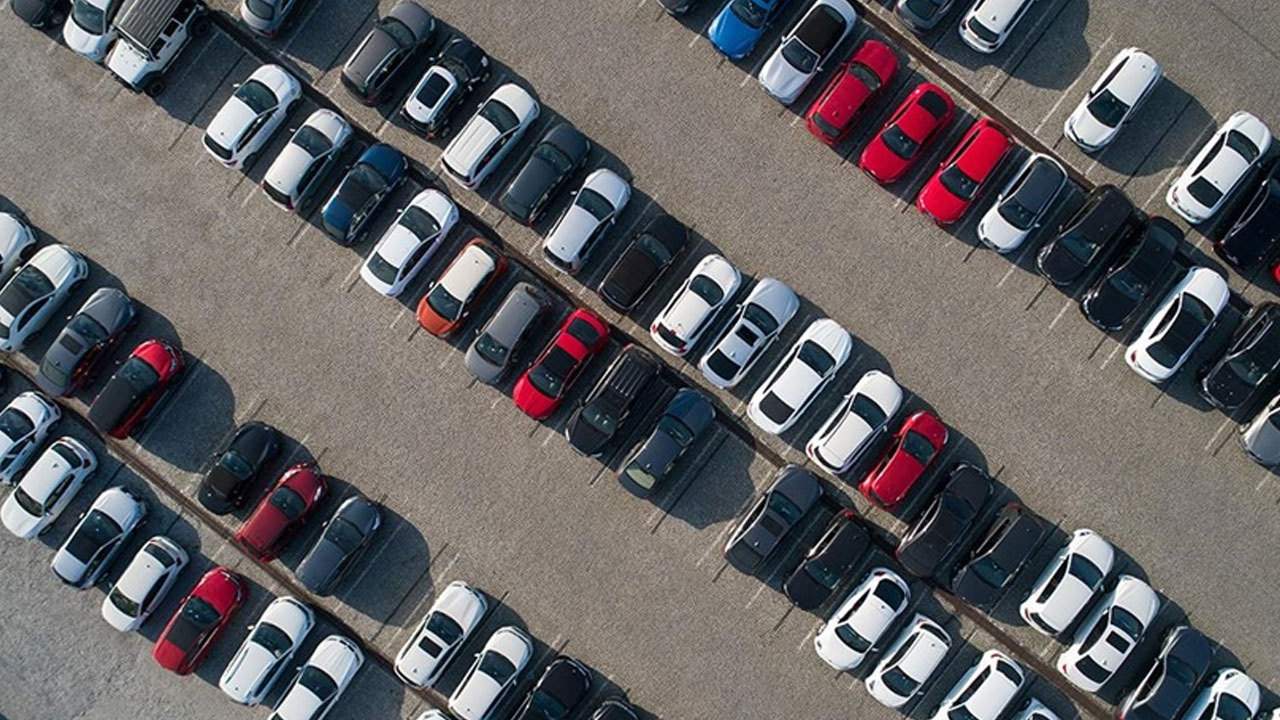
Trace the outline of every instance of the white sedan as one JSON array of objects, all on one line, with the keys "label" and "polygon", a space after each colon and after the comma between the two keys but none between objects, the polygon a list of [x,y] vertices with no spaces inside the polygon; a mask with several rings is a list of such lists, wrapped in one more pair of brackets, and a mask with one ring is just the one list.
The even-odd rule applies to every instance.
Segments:
[{"label": "white sedan", "polygon": [[0,212],[0,283],[6,282],[20,264],[28,259],[36,249],[36,239],[35,234],[19,215]]},{"label": "white sedan", "polygon": [[124,570],[104,599],[101,608],[101,613],[105,621],[118,631],[131,632],[140,628],[163,600],[189,560],[188,552],[170,538],[158,535],[147,540]]},{"label": "white sedan", "polygon": [[427,189],[417,194],[400,213],[396,220],[383,234],[361,267],[360,276],[374,290],[388,297],[397,297],[420,271],[444,242],[459,218],[459,211],[451,199],[439,190]]},{"label": "white sedan", "polygon": [[301,86],[297,79],[279,65],[266,64],[259,67],[242,83],[238,84],[235,91],[209,123],[204,138],[204,144],[207,151],[222,164],[231,168],[249,164],[248,160],[264,147],[274,133],[300,102]]},{"label": "white sedan", "polygon": [[696,344],[702,334],[718,314],[734,296],[741,284],[741,273],[720,254],[712,254],[701,259],[685,281],[655,318],[650,328],[650,335],[658,345],[668,352],[682,358]]},{"label": "white sedan", "polygon": [[748,417],[759,427],[769,434],[779,434],[790,428],[846,361],[854,343],[848,332],[833,320],[825,318],[813,321],[797,340],[786,356],[752,396],[748,409]]},{"label": "white sedan", "polygon": [[806,455],[817,465],[832,475],[839,475],[850,469],[887,429],[889,422],[899,410],[904,396],[902,389],[889,375],[877,370],[871,370],[864,374],[806,445]]},{"label": "white sedan", "polygon": [[275,158],[263,177],[260,187],[271,202],[288,211],[299,210],[319,185],[329,167],[339,158],[353,132],[349,123],[340,114],[328,109],[318,109],[309,116]]},{"label": "white sedan", "polygon": [[337,635],[330,635],[320,642],[275,706],[272,720],[320,720],[329,713],[364,662],[364,655],[360,648],[350,639]]},{"label": "white sedan", "polygon": [[591,173],[575,193],[573,202],[567,207],[543,242],[543,254],[551,265],[562,272],[574,274],[581,270],[587,260],[628,202],[631,194],[631,185],[612,170],[601,168]]},{"label": "white sedan", "polygon": [[1153,383],[1159,383],[1169,379],[1178,371],[1207,333],[1229,301],[1230,293],[1226,280],[1217,272],[1207,267],[1196,266],[1175,286],[1150,316],[1139,335],[1128,347],[1125,354],[1127,364],[1139,375]]},{"label": "white sedan", "polygon": [[34,452],[43,444],[49,433],[62,417],[60,407],[37,391],[26,391],[14,398],[0,413],[0,483],[11,486],[16,482],[17,476],[26,466]]},{"label": "white sedan", "polygon": [[1120,51],[1064,123],[1063,134],[1086,152],[1096,152],[1109,145],[1162,79],[1162,67],[1149,55],[1135,46]]},{"label": "white sedan", "polygon": [[53,572],[62,582],[80,590],[93,586],[107,569],[148,514],[147,503],[123,486],[114,486],[100,493],[55,553],[50,565]]},{"label": "white sedan", "polygon": [[1165,197],[1168,206],[1190,223],[1195,224],[1205,221],[1218,211],[1232,192],[1270,147],[1271,133],[1262,121],[1248,112],[1241,111],[1232,115],[1195,156],[1185,170],[1172,184]]},{"label": "white sedan", "polygon": [[847,671],[857,667],[894,622],[905,610],[910,598],[910,589],[902,578],[888,568],[878,567],[870,572],[859,586],[852,591],[820,629],[814,641],[815,650],[821,659],[836,670]]},{"label": "white sedan", "polygon": [[932,715],[930,720],[950,720],[955,717],[972,718],[976,720],[998,720],[1020,691],[1025,682],[1025,676],[1019,665],[998,650],[988,650],[955,684]]},{"label": "white sedan", "polygon": [[21,350],[27,340],[44,326],[80,283],[87,278],[89,270],[87,262],[78,252],[61,243],[41,248],[0,290],[0,352],[12,353]]},{"label": "white sedan", "polygon": [[219,681],[219,688],[234,702],[248,706],[259,705],[272,686],[286,669],[290,661],[316,623],[314,614],[310,607],[290,596],[282,596],[272,601],[249,629],[249,633],[225,669]]},{"label": "white sedan", "polygon": [[1052,637],[1062,633],[1097,595],[1114,564],[1115,551],[1112,545],[1100,535],[1090,529],[1078,529],[1072,535],[1069,541],[1046,567],[1020,606],[1020,614],[1030,627]]},{"label": "white sedan", "polygon": [[699,367],[703,374],[713,385],[725,389],[733,387],[748,373],[755,362],[772,344],[799,309],[799,298],[785,283],[773,278],[765,278],[760,280],[737,308],[732,318],[700,362]]},{"label": "white sedan", "polygon": [[32,539],[46,531],[64,510],[97,467],[97,457],[77,439],[62,437],[50,444],[35,461],[0,507],[0,521],[15,536],[25,540]]},{"label": "white sedan", "polygon": [[1261,700],[1260,689],[1256,682],[1239,669],[1231,668],[1224,668],[1217,673],[1211,685],[1203,689],[1182,715],[1182,720],[1247,720],[1257,714]]},{"label": "white sedan", "polygon": [[438,679],[460,647],[472,634],[488,610],[488,602],[483,594],[461,581],[453,581],[440,593],[414,633],[397,654],[394,669],[398,677],[409,686],[417,688],[431,687]]},{"label": "white sedan", "polygon": [[866,688],[873,698],[887,707],[898,708],[906,704],[920,691],[933,675],[951,648],[952,640],[942,627],[926,616],[917,614],[889,648],[865,681]]},{"label": "white sedan", "polygon": [[759,75],[759,81],[764,91],[787,106],[795,101],[817,74],[823,70],[823,64],[853,30],[859,19],[854,8],[845,0],[817,0],[782,39],[778,47],[761,68]]},{"label": "white sedan", "polygon": [[449,699],[448,706],[451,713],[461,720],[488,720],[509,691],[513,688],[532,657],[533,649],[532,641],[524,632],[513,626],[505,626],[492,633],[470,668]]},{"label": "white sedan", "polygon": [[1073,642],[1058,658],[1059,670],[1072,684],[1088,692],[1096,692],[1109,680],[1141,640],[1161,607],[1159,596],[1148,584],[1133,576],[1121,575],[1111,593],[1096,606],[1077,631]]}]

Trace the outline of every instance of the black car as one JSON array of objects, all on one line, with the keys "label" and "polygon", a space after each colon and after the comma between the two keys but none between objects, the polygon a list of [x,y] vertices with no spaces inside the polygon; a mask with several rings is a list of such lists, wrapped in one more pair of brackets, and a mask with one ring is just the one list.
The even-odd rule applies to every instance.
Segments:
[{"label": "black car", "polygon": [[1260,184],[1227,233],[1214,244],[1215,252],[1226,261],[1239,268],[1248,268],[1271,256],[1280,238],[1280,163],[1276,163],[1269,175]]},{"label": "black car", "polygon": [[65,326],[45,353],[35,379],[37,385],[45,392],[57,396],[69,396],[91,379],[114,345],[136,321],[137,315],[134,303],[123,291],[115,288],[99,288],[85,302]]},{"label": "black car", "polygon": [[1120,331],[1157,286],[1158,282],[1172,264],[1178,247],[1184,237],[1182,231],[1164,217],[1153,217],[1145,229],[1080,301],[1080,310],[1092,324],[1105,331]]},{"label": "black car", "polygon": [[784,538],[822,497],[823,491],[821,484],[813,475],[798,465],[790,464],[780,469],[767,490],[761,494],[743,516],[729,537],[723,550],[726,560],[741,572],[754,574]]},{"label": "black car", "polygon": [[585,698],[590,690],[591,674],[581,662],[561,654],[549,664],[511,720],[564,720],[570,717]]},{"label": "black car", "polygon": [[621,313],[625,313],[631,310],[684,250],[688,243],[688,229],[674,218],[664,213],[652,218],[629,244],[599,284],[597,292],[607,305]]},{"label": "black car", "polygon": [[951,591],[965,602],[981,609],[989,609],[1009,585],[1035,549],[1043,533],[1042,522],[1027,509],[1016,503],[1009,503],[1002,509],[983,540],[974,548],[968,560],[954,575],[951,582]]},{"label": "black car", "polygon": [[1174,720],[1179,717],[1207,672],[1213,656],[1213,649],[1203,634],[1184,624],[1174,628],[1167,634],[1155,662],[1143,679],[1122,702],[1116,716],[1120,720]]},{"label": "black car", "polygon": [[798,607],[805,610],[815,610],[828,599],[851,569],[857,565],[870,549],[871,539],[867,530],[857,519],[853,510],[844,510],[836,515],[826,531],[786,580],[783,586],[784,594]]},{"label": "black car", "polygon": [[589,720],[638,720],[638,716],[633,707],[625,700],[621,698],[610,698],[601,703],[595,712],[591,715]]},{"label": "black car", "polygon": [[1137,210],[1121,190],[1111,185],[1101,185],[1091,192],[1083,206],[1059,228],[1058,234],[1042,248],[1037,257],[1037,266],[1040,273],[1056,285],[1063,286],[1073,283],[1131,232],[1140,229],[1146,223],[1146,216]]},{"label": "black car", "polygon": [[341,81],[364,105],[376,105],[384,98],[395,76],[419,50],[427,45],[434,31],[435,21],[430,12],[411,0],[400,0],[386,16],[378,19],[343,67]]},{"label": "black car", "polygon": [[961,463],[953,468],[944,487],[902,539],[895,553],[896,557],[906,570],[919,577],[930,578],[944,568],[946,560],[961,546],[972,529],[975,521],[993,491],[993,483],[986,473],[972,465]]},{"label": "black car", "polygon": [[600,454],[625,420],[635,400],[662,368],[659,362],[648,350],[630,343],[620,353],[568,421],[564,433],[572,448],[583,455],[595,456]]},{"label": "black car", "polygon": [[499,205],[509,216],[525,225],[531,225],[537,221],[554,195],[563,187],[566,182],[584,166],[590,152],[590,143],[582,133],[568,123],[561,123],[547,131],[538,143],[523,166],[499,198]]},{"label": "black car", "polygon": [[1203,373],[1199,394],[1228,415],[1248,406],[1261,390],[1273,379],[1280,364],[1280,306],[1273,302],[1263,302],[1253,307],[1237,330],[1224,354]]},{"label": "black car", "polygon": [[238,428],[225,449],[216,455],[213,467],[208,471],[199,488],[197,496],[202,506],[214,514],[223,515],[243,506],[263,469],[275,457],[279,447],[279,434],[275,428],[263,422],[249,422]]},{"label": "black car", "polygon": [[11,6],[14,14],[32,27],[40,29],[59,26],[65,21],[71,4],[66,0],[11,0]]},{"label": "black car", "polygon": [[299,564],[295,572],[296,578],[309,590],[320,597],[330,595],[367,546],[381,524],[381,514],[377,505],[358,493],[343,502],[325,525],[320,537]]},{"label": "black car", "polygon": [[658,420],[650,436],[622,466],[618,474],[620,484],[636,496],[645,497],[665,478],[674,464],[708,429],[715,417],[715,408],[703,394],[692,388],[683,388],[676,392]]}]

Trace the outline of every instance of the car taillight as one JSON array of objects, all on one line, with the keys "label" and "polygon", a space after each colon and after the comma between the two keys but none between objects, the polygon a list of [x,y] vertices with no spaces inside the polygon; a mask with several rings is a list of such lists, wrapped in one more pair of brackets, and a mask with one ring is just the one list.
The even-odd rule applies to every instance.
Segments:
[{"label": "car taillight", "polygon": [[1130,362],[1136,362],[1137,356],[1137,350],[1133,350],[1129,352],[1128,358]]}]

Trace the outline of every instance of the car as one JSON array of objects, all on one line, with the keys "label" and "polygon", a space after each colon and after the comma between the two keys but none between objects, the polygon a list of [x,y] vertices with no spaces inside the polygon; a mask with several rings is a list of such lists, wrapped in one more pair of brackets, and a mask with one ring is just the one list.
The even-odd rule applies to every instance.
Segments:
[{"label": "car", "polygon": [[1170,290],[1163,301],[1151,314],[1139,335],[1129,345],[1125,353],[1126,362],[1137,374],[1153,383],[1165,382],[1177,372],[1205,336],[1229,301],[1230,293],[1226,280],[1214,270],[1203,266],[1195,266],[1190,269],[1181,281]]},{"label": "car", "polygon": [[892,708],[901,708],[921,691],[939,668],[952,646],[952,640],[949,634],[937,623],[923,614],[916,614],[897,638],[885,651],[883,656],[865,680],[864,684],[872,697],[885,706]]},{"label": "car", "polygon": [[1280,365],[1280,304],[1273,302],[1262,302],[1253,306],[1237,329],[1224,353],[1203,372],[1199,389],[1201,396],[1221,411],[1230,414],[1252,407],[1256,395],[1263,389],[1272,385]]},{"label": "car", "polygon": [[165,89],[164,74],[194,37],[207,34],[211,24],[207,16],[208,8],[202,0],[126,0],[112,23],[120,37],[110,46],[103,64],[129,89],[142,92],[151,97],[158,97]]},{"label": "car", "polygon": [[259,187],[272,203],[290,212],[303,210],[329,170],[338,160],[352,135],[352,128],[345,118],[331,110],[323,108],[314,111],[294,133],[267,169]]},{"label": "car", "polygon": [[420,325],[435,337],[449,338],[462,327],[477,303],[505,272],[508,266],[507,257],[500,249],[482,238],[475,237],[467,243],[425,292],[416,309],[416,316]]},{"label": "car", "polygon": [[626,420],[635,401],[662,370],[661,364],[653,354],[638,345],[628,344],[611,363],[590,393],[583,398],[580,405],[570,417],[564,429],[564,434],[571,448],[585,456],[596,457],[601,454]]},{"label": "car", "polygon": [[1210,685],[1201,690],[1182,715],[1182,720],[1233,720],[1237,718],[1251,718],[1256,715],[1260,704],[1260,691],[1256,682],[1239,669],[1227,667],[1218,671]]},{"label": "car", "polygon": [[980,469],[967,463],[959,463],[953,467],[944,486],[903,536],[895,551],[895,557],[908,572],[923,578],[931,578],[948,568],[948,561],[960,547],[965,545],[977,519],[994,490],[994,484],[990,477]]},{"label": "car", "polygon": [[776,22],[789,3],[789,0],[729,0],[713,19],[706,32],[708,39],[713,47],[731,60],[738,60],[747,56],[755,47],[769,26]]},{"label": "car", "polygon": [[508,625],[500,628],[491,635],[469,669],[448,700],[448,709],[458,720],[489,720],[510,691],[514,688],[521,674],[532,658],[533,650],[532,642],[525,632],[513,626]]},{"label": "car", "polygon": [[87,417],[97,429],[113,438],[122,439],[141,429],[152,416],[175,385],[185,366],[182,351],[166,339],[152,338],[139,344],[106,383],[89,407]]},{"label": "car", "polygon": [[311,462],[304,462],[295,465],[286,470],[272,488],[261,500],[234,535],[235,541],[259,562],[268,562],[276,558],[292,535],[316,507],[327,496],[327,484],[317,465]]},{"label": "car", "polygon": [[14,14],[30,26],[37,29],[42,29],[61,25],[67,17],[70,3],[65,0],[11,0],[10,4]]},{"label": "car", "polygon": [[358,645],[349,638],[334,634],[321,640],[275,705],[271,720],[322,720],[334,707],[364,662],[364,654]]},{"label": "car", "polygon": [[548,204],[572,177],[582,170],[590,154],[591,144],[585,135],[568,123],[559,123],[547,131],[535,146],[527,160],[499,197],[498,203],[507,216],[529,227],[540,219]]},{"label": "car", "polygon": [[1019,608],[1020,615],[1028,625],[1046,635],[1057,637],[1068,629],[1084,609],[1096,598],[1114,565],[1115,551],[1111,544],[1099,534],[1087,528],[1074,530],[1069,540],[1046,566]]},{"label": "car", "polygon": [[1007,40],[1014,28],[1033,4],[1035,0],[977,0],[961,20],[958,28],[961,39],[971,48],[983,54],[991,54],[997,51]]},{"label": "car", "polygon": [[101,63],[105,58],[108,49],[118,35],[112,23],[121,4],[120,0],[76,0],[72,5],[72,10],[63,26],[62,37],[67,47],[94,63]]},{"label": "car", "polygon": [[379,506],[357,492],[343,501],[325,525],[319,537],[294,571],[299,582],[313,594],[324,597],[333,593],[346,575],[368,547],[382,522]]},{"label": "car", "polygon": [[21,214],[0,212],[0,285],[7,281],[20,265],[30,259],[37,249],[37,241],[35,233]]},{"label": "car", "polygon": [[699,363],[699,368],[706,379],[712,384],[723,389],[733,388],[746,376],[755,363],[774,342],[799,309],[799,298],[786,284],[774,278],[760,279],[737,308]]},{"label": "car", "polygon": [[73,292],[88,277],[88,263],[80,253],[63,244],[53,244],[40,249],[7,280],[0,292],[0,353],[16,353],[22,349],[31,336],[43,328]]},{"label": "car", "polygon": [[916,205],[919,211],[939,225],[947,225],[958,221],[979,197],[1013,147],[1012,139],[1003,127],[990,118],[982,118],[972,126],[917,194]]},{"label": "car", "polygon": [[897,0],[894,6],[894,13],[900,22],[910,30],[918,34],[922,34],[936,27],[950,10],[955,0]]},{"label": "car", "polygon": [[814,610],[826,602],[849,572],[868,554],[872,542],[869,532],[850,508],[836,513],[825,532],[808,551],[783,584],[784,595],[797,607],[804,610]]},{"label": "car", "polygon": [[466,189],[476,189],[511,150],[540,113],[540,105],[525,89],[513,83],[507,83],[496,89],[450,142],[441,156],[441,163],[447,177]]},{"label": "car", "polygon": [[573,275],[579,272],[628,203],[631,193],[630,183],[608,168],[600,168],[588,175],[579,190],[575,192],[573,201],[563,212],[544,240],[542,247],[543,256],[555,270]]},{"label": "car", "polygon": [[1096,263],[1106,258],[1112,249],[1118,246],[1131,235],[1144,229],[1149,217],[1137,209],[1121,190],[1112,185],[1103,184],[1096,187],[1089,193],[1084,204],[1060,227],[1055,237],[1043,246],[1037,255],[1037,268],[1041,275],[1055,285],[1062,287],[1070,285],[1083,276]]},{"label": "car", "polygon": [[498,309],[478,332],[475,339],[469,346],[465,356],[465,365],[473,377],[487,384],[495,384],[503,377],[530,331],[536,328],[551,306],[544,292],[529,283],[520,282],[510,290]]},{"label": "car", "polygon": [[1161,607],[1159,596],[1146,582],[1129,575],[1121,575],[1113,589],[1104,600],[1097,604],[1077,631],[1071,645],[1059,656],[1057,665],[1064,677],[1075,686],[1088,692],[1096,692],[1111,679],[1143,637]]},{"label": "car", "polygon": [[372,106],[380,104],[389,94],[395,78],[402,69],[412,64],[411,60],[430,43],[435,29],[435,20],[430,12],[412,0],[399,0],[387,15],[378,19],[342,67],[341,82],[362,104]]},{"label": "car", "polygon": [[1179,246],[1184,238],[1182,231],[1165,218],[1152,217],[1135,239],[1080,300],[1080,309],[1087,319],[1099,329],[1112,332],[1122,330],[1154,290],[1172,265]]},{"label": "car", "polygon": [[1270,173],[1259,184],[1246,204],[1239,212],[1227,232],[1214,242],[1214,250],[1218,256],[1240,269],[1248,269],[1273,256],[1280,238],[1280,164],[1274,164]]},{"label": "car", "polygon": [[778,435],[790,428],[831,380],[847,360],[851,352],[853,340],[849,333],[834,320],[823,318],[812,322],[799,337],[783,359],[752,396],[748,406],[748,416],[757,427],[769,434]]},{"label": "car", "polygon": [[967,561],[951,576],[950,587],[953,594],[976,608],[984,610],[990,609],[1012,582],[1036,548],[1044,532],[1043,524],[1033,513],[1017,503],[1008,503],[1002,509],[986,532],[985,536],[970,552]]},{"label": "car", "polygon": [[1277,395],[1248,422],[1240,425],[1238,429],[1238,441],[1241,448],[1255,462],[1267,467],[1272,467],[1280,463],[1280,395]]},{"label": "car", "polygon": [[103,287],[95,290],[70,319],[46,351],[40,363],[35,382],[43,391],[54,396],[70,396],[83,387],[93,377],[112,348],[137,320],[136,304],[120,289]]},{"label": "car", "polygon": [[660,348],[678,357],[683,357],[695,346],[705,331],[732,299],[741,285],[741,273],[720,254],[711,254],[701,259],[681,286],[671,297],[650,326],[650,335]]},{"label": "car", "polygon": [[823,494],[822,486],[812,474],[797,465],[789,464],[779,470],[767,489],[761,494],[742,516],[725,542],[723,553],[728,563],[743,573],[751,574],[758,570],[783,539],[817,503]]},{"label": "car", "polygon": [[995,201],[978,223],[977,232],[980,241],[1000,253],[1008,253],[1019,248],[1041,223],[1067,184],[1067,173],[1056,160],[1042,153],[1032,153],[1006,184]]},{"label": "car", "polygon": [[209,123],[203,138],[203,143],[207,152],[223,165],[230,168],[248,168],[276,131],[301,102],[301,87],[299,81],[281,66],[274,64],[264,64],[257,69],[242,83],[237,84],[234,92],[225,102]]},{"label": "car", "polygon": [[688,244],[688,231],[682,223],[666,213],[660,213],[648,221],[643,228],[630,242],[598,285],[597,292],[606,305],[622,314],[630,312],[683,252]]},{"label": "car", "polygon": [[961,717],[977,720],[996,720],[1007,710],[1026,682],[1025,674],[1019,665],[1007,656],[996,650],[988,650],[979,659],[953,686],[930,716],[930,720],[944,720]]},{"label": "car", "polygon": [[921,83],[909,94],[866,145],[859,157],[858,167],[880,185],[890,185],[902,178],[923,155],[925,150],[953,120],[955,112],[954,100],[943,89],[931,83]]},{"label": "car", "polygon": [[622,698],[609,698],[601,703],[595,712],[590,716],[589,720],[638,720],[638,715],[632,706]]},{"label": "car", "polygon": [[490,59],[481,48],[467,38],[456,36],[448,41],[401,106],[399,114],[408,126],[430,139],[446,136],[449,132],[451,116],[465,98],[478,86],[486,82],[490,74]]},{"label": "car", "polygon": [[1120,703],[1117,713],[1118,720],[1177,720],[1182,710],[1192,698],[1196,688],[1207,672],[1214,653],[1210,642],[1199,632],[1187,625],[1180,625],[1168,631],[1154,662],[1143,678]]},{"label": "car", "polygon": [[59,406],[37,391],[24,391],[9,402],[0,413],[0,484],[14,485],[36,451],[44,443],[52,429],[57,425],[63,415]]},{"label": "car", "polygon": [[224,448],[214,456],[213,464],[204,477],[197,492],[197,497],[203,508],[216,515],[224,515],[242,507],[264,468],[277,454],[279,447],[279,432],[271,425],[258,421],[252,421],[239,426]]},{"label": "car", "polygon": [[902,578],[888,568],[878,567],[869,572],[859,586],[854,589],[825,623],[820,628],[813,642],[817,655],[831,667],[839,671],[849,671],[858,667],[906,609],[911,595],[910,588]]},{"label": "car", "polygon": [[1025,702],[1022,708],[1013,716],[1012,720],[1061,720],[1058,715],[1048,708],[1043,702],[1036,698],[1032,697]]},{"label": "car", "polygon": [[872,104],[894,77],[898,68],[898,57],[889,46],[877,40],[867,40],[839,68],[826,87],[805,113],[806,126],[810,133],[823,143],[833,147],[839,144],[846,138],[863,111]]},{"label": "car", "polygon": [[1197,153],[1183,172],[1172,184],[1166,194],[1166,204],[1190,224],[1198,224],[1207,220],[1216,213],[1267,152],[1271,142],[1271,133],[1262,121],[1248,112],[1241,111],[1232,115]]},{"label": "car", "polygon": [[0,520],[9,532],[20,539],[30,540],[48,530],[99,465],[96,456],[79,441],[69,437],[62,437],[50,444],[33,463],[0,507]]},{"label": "car", "polygon": [[1064,121],[1063,132],[1065,136],[1086,152],[1097,152],[1109,145],[1138,110],[1163,77],[1162,68],[1152,56],[1136,47],[1130,47],[1119,51],[1068,118]]},{"label": "car", "polygon": [[139,629],[162,602],[178,577],[189,561],[188,552],[171,539],[161,534],[147,540],[134,556],[104,598],[101,607],[101,615],[110,626],[121,632],[132,632]]},{"label": "car", "polygon": [[901,387],[888,375],[878,370],[871,370],[863,375],[805,446],[806,456],[830,475],[841,476],[861,460],[871,448],[876,447],[888,427],[890,421],[900,409],[904,394]]},{"label": "car", "polygon": [[692,388],[681,388],[673,396],[658,419],[649,436],[618,469],[618,481],[626,490],[639,497],[647,497],[660,482],[664,480],[680,457],[708,431],[716,414],[714,407],[702,393]]},{"label": "car", "polygon": [[296,6],[300,4],[297,0],[242,0],[239,14],[243,22],[254,32],[266,38],[273,38],[277,36],[288,22]]},{"label": "car", "polygon": [[947,426],[935,415],[928,411],[917,411],[904,421],[874,467],[867,473],[859,484],[858,489],[871,503],[888,512],[896,510],[941,452],[948,440],[949,434]]},{"label": "car", "polygon": [[815,0],[808,10],[782,38],[779,45],[760,69],[758,75],[759,82],[766,93],[786,106],[796,101],[815,76],[824,70],[823,65],[840,45],[852,32],[858,21],[857,11],[845,0]]},{"label": "car", "polygon": [[586,698],[591,686],[591,673],[580,661],[565,655],[560,655],[551,661],[513,716],[512,720],[567,720]]},{"label": "car", "polygon": [[291,660],[306,639],[316,622],[314,611],[304,603],[291,596],[282,596],[275,599],[264,609],[256,622],[248,628],[249,633],[225,668],[219,680],[219,689],[234,702],[250,707],[259,705],[273,686],[288,668]]},{"label": "car", "polygon": [[132,492],[122,486],[115,486],[101,492],[55,553],[51,563],[52,572],[61,582],[83,591],[96,584],[118,555],[134,532],[148,515],[148,504]]},{"label": "car", "polygon": [[448,196],[436,189],[427,189],[420,192],[402,209],[394,222],[386,229],[361,267],[360,275],[367,285],[386,297],[398,297],[445,242],[459,218],[458,208]]},{"label": "car", "polygon": [[406,641],[396,656],[393,667],[396,674],[407,686],[420,689],[433,686],[460,648],[476,629],[488,611],[488,602],[484,594],[462,581],[453,581],[441,591],[411,637]]},{"label": "car", "polygon": [[382,204],[407,176],[408,162],[403,153],[390,145],[377,143],[365,149],[354,164],[350,167],[320,210],[323,227],[327,234],[342,245],[354,245],[367,229],[369,222]]},{"label": "car", "polygon": [[152,658],[163,668],[178,675],[188,675],[200,666],[237,611],[247,599],[248,589],[245,579],[226,567],[216,566],[203,575],[179,606],[154,644]]},{"label": "car", "polygon": [[609,330],[604,321],[590,311],[581,308],[572,312],[561,325],[556,334],[533,363],[518,379],[512,391],[512,398],[517,407],[536,420],[542,420],[554,413],[591,358],[603,350],[608,340]]}]

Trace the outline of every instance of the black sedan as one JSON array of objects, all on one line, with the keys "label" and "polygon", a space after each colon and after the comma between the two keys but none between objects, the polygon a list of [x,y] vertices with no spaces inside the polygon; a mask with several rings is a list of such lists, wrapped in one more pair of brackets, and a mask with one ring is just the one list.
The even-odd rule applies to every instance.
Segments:
[{"label": "black sedan", "polygon": [[330,595],[370,542],[381,523],[381,515],[377,504],[357,493],[343,502],[325,525],[320,537],[295,570],[296,578],[309,590],[319,596]]},{"label": "black sedan", "polygon": [[1200,395],[1228,415],[1249,406],[1261,390],[1273,380],[1280,365],[1280,306],[1273,302],[1263,302],[1253,307],[1237,330],[1225,353],[1204,372],[1200,386]]},{"label": "black sedan", "polygon": [[618,474],[620,485],[638,497],[646,497],[661,480],[665,478],[675,463],[708,429],[715,417],[714,406],[703,394],[691,388],[681,388],[671,399],[649,437],[620,469]]},{"label": "black sedan", "polygon": [[1101,185],[1091,192],[1083,206],[1059,228],[1058,235],[1041,249],[1037,257],[1037,268],[1042,275],[1056,285],[1063,286],[1073,283],[1131,232],[1140,229],[1146,223],[1146,215],[1138,211],[1122,191],[1111,185]]},{"label": "black sedan", "polygon": [[657,375],[661,368],[660,363],[650,352],[637,345],[627,345],[609,367],[569,420],[564,431],[566,438],[573,449],[586,456],[595,456],[601,453],[625,420],[634,401]]},{"label": "black sedan", "polygon": [[1035,549],[1043,533],[1042,523],[1029,510],[1015,503],[1009,503],[1001,511],[983,539],[972,552],[968,560],[954,575],[951,582],[951,591],[963,600],[980,609],[989,609],[1009,585]]},{"label": "black sedan", "polygon": [[624,314],[631,310],[684,250],[688,243],[688,230],[676,219],[664,213],[650,220],[629,244],[600,283],[596,291],[608,306]]},{"label": "black sedan", "polygon": [[214,464],[201,483],[197,496],[202,506],[214,514],[223,515],[243,506],[263,469],[275,457],[279,447],[279,434],[275,428],[263,422],[250,422],[239,427],[225,448],[215,458]]},{"label": "black sedan", "polygon": [[377,21],[344,65],[341,76],[342,83],[365,105],[377,105],[385,96],[398,71],[409,64],[409,60],[429,42],[435,27],[435,21],[430,12],[411,0],[403,0],[394,6],[388,14]]},{"label": "black sedan", "polygon": [[814,610],[826,602],[841,581],[861,560],[870,549],[871,539],[865,527],[857,519],[853,510],[844,510],[836,515],[826,531],[784,583],[783,590],[792,603],[803,610]]},{"label": "black sedan", "polygon": [[1116,716],[1120,720],[1174,720],[1180,716],[1208,669],[1214,653],[1209,641],[1199,632],[1189,626],[1183,625],[1174,628],[1167,634],[1156,660],[1143,679],[1122,702]]},{"label": "black sedan", "polygon": [[35,379],[37,385],[45,392],[55,396],[69,396],[90,380],[110,350],[135,321],[137,316],[134,304],[127,294],[115,288],[100,288],[91,295],[69,321],[45,353]]},{"label": "black sedan", "polygon": [[754,573],[776,548],[781,541],[819,501],[823,493],[822,485],[813,475],[798,465],[790,464],[780,469],[767,490],[762,493],[743,516],[729,537],[723,549],[726,560],[741,572]]},{"label": "black sedan", "polygon": [[1248,268],[1269,257],[1280,240],[1280,162],[1262,182],[1225,235],[1214,243],[1215,253],[1238,268]]},{"label": "black sedan", "polygon": [[952,470],[945,486],[902,539],[894,555],[908,571],[922,578],[931,578],[943,568],[946,561],[965,540],[993,490],[993,482],[981,469],[962,462]]},{"label": "black sedan", "polygon": [[1173,223],[1161,217],[1154,217],[1128,251],[1117,260],[1080,301],[1080,310],[1092,324],[1105,331],[1117,331],[1122,329],[1155,288],[1173,262],[1178,246],[1185,236]]},{"label": "black sedan", "polygon": [[550,663],[511,720],[564,720],[571,716],[588,694],[591,682],[590,672],[582,663],[568,656],[560,655]]},{"label": "black sedan", "polygon": [[537,221],[556,192],[586,163],[591,147],[586,137],[572,125],[562,123],[550,129],[537,144],[526,162],[499,198],[499,205],[509,216],[525,225],[531,225]]},{"label": "black sedan", "polygon": [[67,0],[11,0],[11,7],[15,15],[32,27],[40,29],[54,27],[62,24],[67,16],[70,4]]}]

